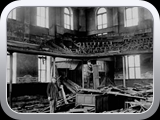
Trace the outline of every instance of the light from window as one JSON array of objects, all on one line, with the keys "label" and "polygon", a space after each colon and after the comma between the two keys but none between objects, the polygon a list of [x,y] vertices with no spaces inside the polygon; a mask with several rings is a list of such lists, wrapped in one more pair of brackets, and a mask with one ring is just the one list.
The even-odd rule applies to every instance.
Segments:
[{"label": "light from window", "polygon": [[128,75],[130,79],[139,78],[141,77],[140,72],[141,74],[140,67],[140,56],[138,55],[134,55],[132,56],[128,56],[128,63],[127,61],[128,65],[128,69],[129,75]]},{"label": "light from window", "polygon": [[97,13],[97,19],[98,25],[98,29],[102,29],[107,28],[107,12],[105,8],[100,8]]},{"label": "light from window", "polygon": [[7,83],[9,83],[10,79],[10,55],[7,55],[7,74],[6,79],[7,77]]},{"label": "light from window", "polygon": [[132,7],[134,8],[129,8],[125,9],[125,27],[128,27],[138,25],[138,8],[136,7]]},{"label": "light from window", "polygon": [[12,19],[16,19],[16,9],[14,9],[9,13],[8,18]]},{"label": "light from window", "polygon": [[39,54],[38,59],[38,78],[39,80],[37,81],[44,82],[48,81],[46,80],[47,74],[46,70],[47,71],[46,57],[44,56],[40,56]]},{"label": "light from window", "polygon": [[48,7],[37,7],[37,26],[39,26],[49,28],[49,16],[48,18],[49,14],[48,11]]},{"label": "light from window", "polygon": [[72,11],[67,8],[64,8],[64,26],[66,29],[70,29],[73,30],[73,16]]},{"label": "light from window", "polygon": [[96,61],[96,63],[98,66],[99,71],[104,71],[104,61]]}]

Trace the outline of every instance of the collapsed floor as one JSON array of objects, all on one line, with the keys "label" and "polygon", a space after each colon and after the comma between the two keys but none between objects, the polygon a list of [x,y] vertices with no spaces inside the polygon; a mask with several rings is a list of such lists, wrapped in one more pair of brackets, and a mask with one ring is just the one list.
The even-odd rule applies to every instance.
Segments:
[{"label": "collapsed floor", "polygon": [[[135,83],[133,87],[128,87],[124,88],[123,86],[116,86],[110,85],[103,87],[100,88],[96,90],[92,89],[84,89],[82,88],[78,85],[70,80],[65,80],[67,81],[63,81],[63,85],[71,92],[70,94],[66,94],[66,100],[65,100],[61,98],[58,100],[57,107],[57,113],[64,113],[62,112],[69,113],[141,113],[149,109],[152,103],[153,99],[153,86],[150,82],[146,85]],[[27,95],[25,96],[13,97],[12,100],[12,109],[17,112],[20,113],[49,113],[49,101],[47,100],[47,96],[37,95],[35,96],[31,96]]]}]

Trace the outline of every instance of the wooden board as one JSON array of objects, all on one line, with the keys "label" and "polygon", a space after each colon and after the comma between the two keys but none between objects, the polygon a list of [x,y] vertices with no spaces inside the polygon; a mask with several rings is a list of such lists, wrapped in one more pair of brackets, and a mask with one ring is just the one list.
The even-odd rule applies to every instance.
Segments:
[{"label": "wooden board", "polygon": [[93,65],[93,79],[94,89],[98,89],[96,88],[99,87],[99,76],[98,65]]}]

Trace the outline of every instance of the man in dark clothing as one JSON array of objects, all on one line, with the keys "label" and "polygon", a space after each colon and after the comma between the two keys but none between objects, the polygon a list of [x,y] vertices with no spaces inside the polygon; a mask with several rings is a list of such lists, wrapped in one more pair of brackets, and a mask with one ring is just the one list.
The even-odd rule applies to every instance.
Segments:
[{"label": "man in dark clothing", "polygon": [[50,113],[55,113],[57,105],[57,100],[59,96],[59,91],[61,90],[58,86],[56,80],[57,79],[53,77],[51,80],[51,83],[48,84],[47,89],[47,93],[48,99],[50,102]]}]

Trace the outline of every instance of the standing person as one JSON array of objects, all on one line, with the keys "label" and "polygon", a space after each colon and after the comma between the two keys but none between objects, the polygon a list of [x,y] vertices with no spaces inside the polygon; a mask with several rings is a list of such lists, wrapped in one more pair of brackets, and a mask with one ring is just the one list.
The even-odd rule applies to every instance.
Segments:
[{"label": "standing person", "polygon": [[88,88],[92,87],[90,85],[91,81],[93,81],[93,73],[92,75],[93,71],[92,65],[90,60],[88,60],[87,63],[87,77],[86,75],[87,79],[87,88]]},{"label": "standing person", "polygon": [[50,103],[50,113],[55,113],[56,111],[57,104],[57,100],[59,96],[59,91],[61,90],[58,86],[56,81],[57,81],[55,77],[52,77],[51,81],[52,82],[48,84],[47,89],[47,93],[48,99]]}]

